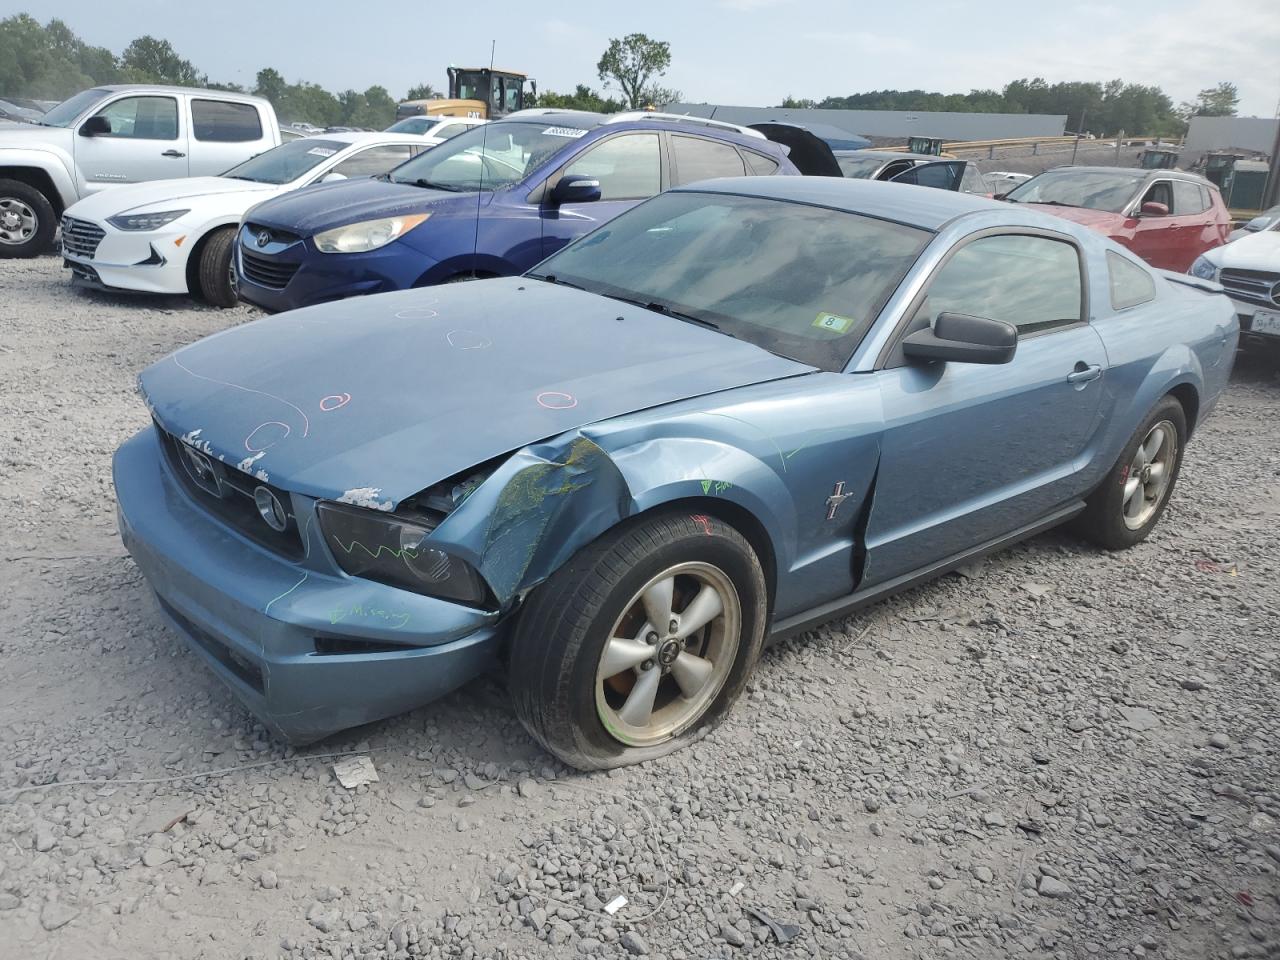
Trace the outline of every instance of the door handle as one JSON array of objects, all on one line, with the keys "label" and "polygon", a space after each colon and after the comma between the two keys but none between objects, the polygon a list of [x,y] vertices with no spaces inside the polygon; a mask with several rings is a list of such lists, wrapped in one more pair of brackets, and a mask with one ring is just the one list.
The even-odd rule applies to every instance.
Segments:
[{"label": "door handle", "polygon": [[161,156],[171,158],[181,158],[186,156],[186,154],[175,149],[170,149],[161,153]]},{"label": "door handle", "polygon": [[1102,374],[1102,370],[1101,366],[1096,364],[1088,365],[1083,362],[1078,362],[1074,370],[1067,377],[1067,382],[1077,386],[1081,386],[1099,378]]}]

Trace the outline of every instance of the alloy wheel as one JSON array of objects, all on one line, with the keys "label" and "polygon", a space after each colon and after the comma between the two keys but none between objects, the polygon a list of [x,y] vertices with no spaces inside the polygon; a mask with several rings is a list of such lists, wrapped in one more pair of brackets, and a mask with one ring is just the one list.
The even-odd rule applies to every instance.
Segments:
[{"label": "alloy wheel", "polygon": [[19,245],[27,242],[35,235],[38,225],[37,217],[33,208],[23,201],[14,197],[0,197],[0,243],[11,245]]},{"label": "alloy wheel", "polygon": [[1169,488],[1176,462],[1178,439],[1177,430],[1172,422],[1165,420],[1154,425],[1140,444],[1126,472],[1121,504],[1125,525],[1133,531],[1147,524],[1160,507]]},{"label": "alloy wheel", "polygon": [[663,742],[697,721],[711,706],[731,672],[738,653],[742,627],[741,603],[733,583],[721,569],[699,560],[676,565],[656,575],[631,598],[611,630],[600,659],[595,679],[597,712],[604,727],[616,740],[629,746],[648,746]]}]

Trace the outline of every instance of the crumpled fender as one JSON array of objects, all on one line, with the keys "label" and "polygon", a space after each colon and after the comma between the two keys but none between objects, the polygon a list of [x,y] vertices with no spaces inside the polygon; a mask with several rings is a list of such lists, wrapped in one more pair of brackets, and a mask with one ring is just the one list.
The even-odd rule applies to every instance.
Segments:
[{"label": "crumpled fender", "polygon": [[780,552],[794,553],[794,545],[786,531],[795,529],[794,517],[777,517],[768,501],[790,505],[791,499],[778,475],[750,454],[721,442],[691,438],[656,438],[606,453],[588,434],[589,430],[574,430],[551,440],[521,449],[504,462],[433,533],[431,538],[474,566],[485,578],[502,606],[545,580],[578,551],[627,517],[676,500],[712,497],[729,501],[752,513],[762,524]]},{"label": "crumpled fender", "polygon": [[21,147],[23,148],[0,147],[0,179],[4,176],[4,167],[34,167],[42,170],[48,174],[59,194],[64,207],[68,207],[79,199],[75,184],[73,159],[64,151],[53,147],[43,148]]}]

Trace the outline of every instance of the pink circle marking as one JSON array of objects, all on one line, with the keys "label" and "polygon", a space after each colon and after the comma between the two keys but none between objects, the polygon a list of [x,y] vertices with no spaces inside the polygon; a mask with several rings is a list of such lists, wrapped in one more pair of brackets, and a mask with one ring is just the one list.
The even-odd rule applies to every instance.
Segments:
[{"label": "pink circle marking", "polygon": [[570,409],[577,406],[577,399],[568,393],[553,391],[546,391],[537,395],[536,400],[539,405],[547,409],[555,410]]},{"label": "pink circle marking", "polygon": [[329,412],[339,409],[351,401],[351,395],[347,393],[338,394],[325,396],[319,403],[319,407],[322,412]]},{"label": "pink circle marking", "polygon": [[[289,425],[280,421],[267,421],[254,428],[245,439],[244,446],[250,453],[260,453],[288,437],[291,431]],[[273,425],[283,428],[284,433],[278,437],[261,446],[254,446],[251,442],[259,432]]]}]

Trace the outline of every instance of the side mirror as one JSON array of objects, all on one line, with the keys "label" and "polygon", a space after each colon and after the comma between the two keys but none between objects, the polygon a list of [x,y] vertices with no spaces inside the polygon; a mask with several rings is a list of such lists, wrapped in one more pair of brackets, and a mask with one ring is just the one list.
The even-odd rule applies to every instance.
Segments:
[{"label": "side mirror", "polygon": [[1151,201],[1141,203],[1140,214],[1144,216],[1165,216],[1169,215],[1169,209],[1167,205],[1162,203]]},{"label": "side mirror", "polygon": [[1016,327],[1007,322],[986,318],[946,312],[937,315],[932,328],[921,329],[903,339],[903,355],[912,360],[997,364],[1009,363],[1016,353],[1018,336]]},{"label": "side mirror", "polygon": [[550,202],[555,205],[566,203],[572,203],[593,202],[601,199],[601,192],[600,181],[596,178],[580,175],[562,176],[550,194]]},{"label": "side mirror", "polygon": [[87,119],[81,126],[78,131],[80,136],[91,137],[102,135],[110,135],[112,131],[110,121],[106,116],[96,115]]},{"label": "side mirror", "polygon": [[346,176],[336,171],[331,171],[320,178],[319,183],[327,183],[340,181],[348,179]]},{"label": "side mirror", "polygon": [[1243,229],[1250,232],[1260,232],[1266,230],[1272,221],[1272,218],[1268,216],[1260,216],[1252,219],[1245,224]]},{"label": "side mirror", "polygon": [[992,199],[999,201],[1003,200],[1008,196],[1008,191],[994,194]]}]

